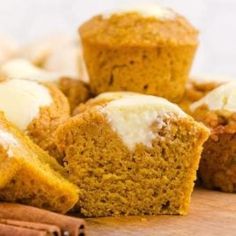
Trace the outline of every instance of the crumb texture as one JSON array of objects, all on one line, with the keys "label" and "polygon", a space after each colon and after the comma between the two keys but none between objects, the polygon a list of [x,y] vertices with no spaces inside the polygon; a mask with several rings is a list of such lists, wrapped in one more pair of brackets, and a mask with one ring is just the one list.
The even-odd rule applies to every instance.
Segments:
[{"label": "crumb texture", "polygon": [[235,147],[236,139],[236,114],[228,111],[223,110],[215,111],[210,111],[207,106],[202,106],[195,110],[193,114],[195,118],[203,123],[210,128],[211,134],[209,138],[204,145],[202,156],[199,169],[199,177],[201,181],[204,186],[210,189],[215,189],[220,190],[226,192],[236,192],[236,162],[235,158],[236,146]]},{"label": "crumb texture", "polygon": [[75,80],[68,78],[62,78],[59,83],[59,87],[60,89],[67,98],[69,102],[71,110],[72,111],[81,103],[85,102],[91,97],[89,85],[84,82],[79,80]]},{"label": "crumb texture", "polygon": [[49,90],[53,100],[52,104],[49,106],[45,106],[40,108],[40,112],[38,117],[36,118],[28,125],[26,133],[31,139],[43,149],[47,151],[51,155],[56,158],[61,163],[62,158],[59,153],[55,144],[55,132],[57,128],[61,125],[69,118],[70,114],[70,108],[68,102],[66,98],[58,88],[48,83],[47,87]]}]

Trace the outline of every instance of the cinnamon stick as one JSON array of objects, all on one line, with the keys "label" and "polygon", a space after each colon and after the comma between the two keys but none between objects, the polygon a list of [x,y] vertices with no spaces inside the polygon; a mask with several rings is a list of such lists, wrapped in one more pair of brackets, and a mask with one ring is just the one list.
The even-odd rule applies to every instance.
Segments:
[{"label": "cinnamon stick", "polygon": [[57,236],[61,236],[61,232],[59,227],[54,225],[45,224],[32,222],[20,221],[5,219],[0,219],[0,224],[12,225],[13,226],[25,228],[42,231],[44,231],[48,234],[47,235]]},{"label": "cinnamon stick", "polygon": [[77,218],[63,215],[59,214],[33,207],[19,204],[4,203],[0,203],[0,218],[2,218],[14,220],[19,220],[32,222],[50,224],[58,226],[61,230],[62,235],[65,236],[85,236],[85,224],[84,220]]},{"label": "cinnamon stick", "polygon": [[0,235],[3,236],[48,236],[47,232],[45,231],[36,230],[32,229],[24,228],[11,225],[4,224],[0,223]]}]

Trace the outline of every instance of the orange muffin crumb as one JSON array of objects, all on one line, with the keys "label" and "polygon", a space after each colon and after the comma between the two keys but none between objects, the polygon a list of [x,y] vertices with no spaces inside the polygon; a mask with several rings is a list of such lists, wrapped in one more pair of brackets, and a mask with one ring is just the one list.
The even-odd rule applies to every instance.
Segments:
[{"label": "orange muffin crumb", "polygon": [[235,159],[236,143],[236,108],[235,104],[236,98],[235,94],[236,88],[235,82],[231,82],[220,86],[209,93],[204,97],[190,106],[193,115],[195,119],[204,123],[211,131],[210,137],[204,145],[199,170],[199,176],[202,183],[207,188],[220,190],[226,192],[236,192],[236,163]]}]

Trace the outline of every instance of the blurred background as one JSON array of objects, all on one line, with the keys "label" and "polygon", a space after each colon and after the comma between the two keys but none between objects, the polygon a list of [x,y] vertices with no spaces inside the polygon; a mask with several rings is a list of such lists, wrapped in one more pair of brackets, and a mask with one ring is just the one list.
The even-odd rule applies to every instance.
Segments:
[{"label": "blurred background", "polygon": [[61,34],[76,35],[78,26],[84,21],[95,14],[113,9],[119,9],[119,7],[130,5],[130,6],[139,4],[158,3],[173,8],[178,12],[186,16],[200,31],[200,45],[193,68],[193,74],[213,74],[231,76],[236,75],[236,0],[152,0],[148,1],[128,0],[63,0],[9,0],[7,1],[1,1],[0,12],[0,23],[1,21],[0,35],[6,35],[22,44],[28,43],[50,35]]}]

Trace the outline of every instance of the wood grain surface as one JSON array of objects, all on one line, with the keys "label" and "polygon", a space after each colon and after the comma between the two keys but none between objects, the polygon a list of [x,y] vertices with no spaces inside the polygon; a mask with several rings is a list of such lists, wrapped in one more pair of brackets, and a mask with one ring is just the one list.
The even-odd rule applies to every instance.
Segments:
[{"label": "wood grain surface", "polygon": [[212,236],[230,236],[236,235],[236,194],[230,194],[200,189],[195,189],[192,199],[189,215],[185,216],[157,216],[135,217],[115,217],[93,218],[86,219],[87,223],[89,236],[124,236],[129,235],[134,236],[163,236]]}]

